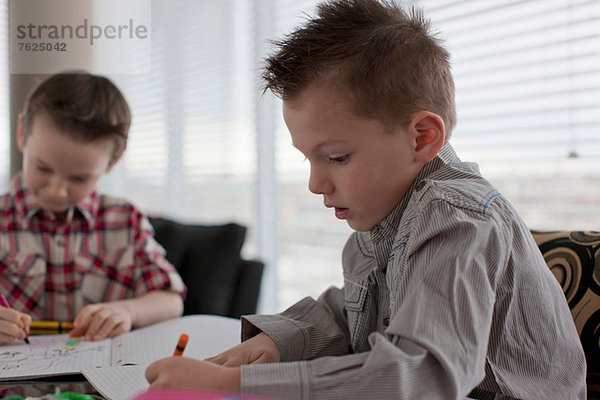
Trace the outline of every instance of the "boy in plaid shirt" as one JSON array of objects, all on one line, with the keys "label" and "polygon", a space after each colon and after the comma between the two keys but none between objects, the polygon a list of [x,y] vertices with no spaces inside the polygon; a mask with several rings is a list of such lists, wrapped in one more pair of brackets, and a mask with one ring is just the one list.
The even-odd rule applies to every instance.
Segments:
[{"label": "boy in plaid shirt", "polygon": [[31,320],[50,320],[73,321],[75,326],[70,335],[96,340],[115,336],[141,326],[180,316],[183,310],[182,295],[186,287],[172,265],[165,259],[163,250],[153,237],[153,230],[146,216],[126,201],[98,194],[95,187],[102,175],[112,169],[124,152],[131,120],[130,111],[125,98],[115,85],[106,78],[85,73],[55,74],[40,84],[30,95],[18,120],[17,132],[18,146],[23,155],[23,171],[13,178],[9,193],[0,197],[0,291],[11,303],[12,309],[0,307],[0,344],[11,343],[15,338],[24,339],[29,330]]}]

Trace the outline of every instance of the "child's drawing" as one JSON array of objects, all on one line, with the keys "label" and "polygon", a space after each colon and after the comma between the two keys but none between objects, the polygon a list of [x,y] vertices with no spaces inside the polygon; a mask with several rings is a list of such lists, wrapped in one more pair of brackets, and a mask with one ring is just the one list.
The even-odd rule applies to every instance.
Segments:
[{"label": "child's drawing", "polygon": [[78,373],[83,366],[100,367],[110,366],[110,340],[96,341],[87,341],[79,339],[69,338],[68,334],[63,335],[43,335],[30,337],[30,345],[24,343],[2,346],[0,350],[0,379],[15,377],[32,376],[46,374],[51,370],[53,374],[66,373]]}]

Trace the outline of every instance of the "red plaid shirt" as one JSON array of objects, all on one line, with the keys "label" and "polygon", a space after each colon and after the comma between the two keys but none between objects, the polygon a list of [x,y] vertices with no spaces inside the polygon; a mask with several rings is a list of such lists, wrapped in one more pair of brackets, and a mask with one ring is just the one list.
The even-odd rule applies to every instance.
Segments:
[{"label": "red plaid shirt", "polygon": [[7,298],[13,308],[30,314],[34,320],[44,319],[72,321],[81,309],[87,304],[133,298],[153,290],[166,289],[184,294],[184,284],[172,265],[164,258],[164,249],[153,239],[153,229],[145,216],[128,202],[94,193],[70,209],[65,223],[59,223],[53,213],[40,208],[33,194],[23,186],[21,174],[17,174],[13,179],[10,192],[0,197],[0,290]]}]

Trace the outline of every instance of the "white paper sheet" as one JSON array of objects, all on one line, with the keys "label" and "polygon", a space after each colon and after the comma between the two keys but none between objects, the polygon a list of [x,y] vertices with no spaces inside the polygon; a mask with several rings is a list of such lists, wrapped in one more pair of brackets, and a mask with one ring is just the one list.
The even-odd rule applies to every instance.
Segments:
[{"label": "white paper sheet", "polygon": [[166,321],[122,335],[113,339],[112,348],[112,365],[139,364],[149,364],[156,360],[173,355],[176,346],[179,338],[182,333],[188,334],[189,338],[184,354],[186,356],[201,359],[217,354],[240,342],[241,332],[241,325],[239,320],[217,316],[207,315],[191,315],[185,317]]},{"label": "white paper sheet", "polygon": [[[114,391],[140,387],[147,384],[143,374],[134,376],[137,369],[122,370],[118,368],[108,370],[110,366],[118,367],[133,365],[147,366],[157,359],[171,356],[182,333],[188,334],[189,340],[184,352],[184,356],[202,359],[219,353],[239,343],[240,339],[240,320],[223,317],[207,315],[193,315],[166,321],[127,333],[114,338],[95,342],[87,341],[72,342],[67,334],[30,336],[31,346],[24,342],[0,347],[0,381],[25,379],[86,372],[91,383],[101,392],[106,388]],[[131,370],[131,376],[126,375],[121,378],[133,381],[126,383],[113,379],[114,374],[129,374]],[[140,375],[142,380],[138,382]]]},{"label": "white paper sheet", "polygon": [[116,366],[104,368],[85,368],[81,371],[86,378],[103,397],[112,400],[130,400],[138,394],[148,389],[149,385],[145,377],[146,365],[134,365],[132,366]]},{"label": "white paper sheet", "polygon": [[145,371],[148,365],[159,359],[172,356],[180,334],[185,333],[189,335],[189,339],[183,355],[187,357],[202,359],[219,353],[239,343],[241,325],[239,320],[216,316],[202,315],[194,315],[164,322],[123,335],[112,340],[113,367],[98,368],[90,366],[82,368],[81,372],[100,394],[111,400],[128,400],[147,389],[149,385],[145,378]]}]

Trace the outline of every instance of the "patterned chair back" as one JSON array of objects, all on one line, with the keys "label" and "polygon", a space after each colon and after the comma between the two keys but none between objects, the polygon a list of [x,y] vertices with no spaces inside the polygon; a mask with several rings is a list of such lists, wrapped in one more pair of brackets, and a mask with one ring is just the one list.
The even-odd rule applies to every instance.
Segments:
[{"label": "patterned chair back", "polygon": [[569,231],[561,232],[550,232],[532,231],[533,236],[547,264],[561,285],[567,300],[586,355],[588,399],[600,399],[600,232]]}]

